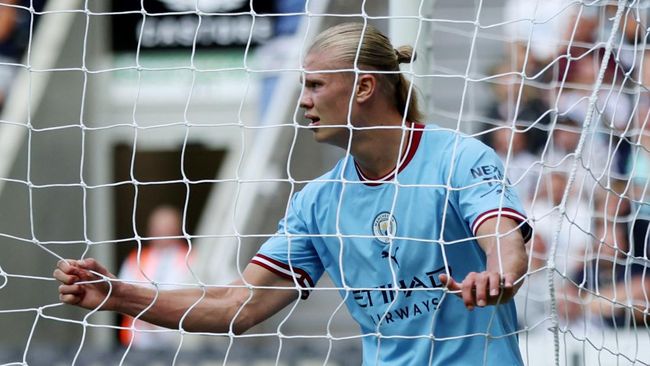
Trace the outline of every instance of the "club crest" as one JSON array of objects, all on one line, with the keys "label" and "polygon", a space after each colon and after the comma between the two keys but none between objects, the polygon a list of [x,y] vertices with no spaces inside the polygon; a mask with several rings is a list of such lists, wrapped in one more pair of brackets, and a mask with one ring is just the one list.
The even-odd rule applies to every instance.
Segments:
[{"label": "club crest", "polygon": [[388,212],[383,212],[378,214],[375,218],[373,222],[373,234],[377,240],[387,245],[390,241],[389,237],[395,236],[397,228],[397,223],[395,217]]}]

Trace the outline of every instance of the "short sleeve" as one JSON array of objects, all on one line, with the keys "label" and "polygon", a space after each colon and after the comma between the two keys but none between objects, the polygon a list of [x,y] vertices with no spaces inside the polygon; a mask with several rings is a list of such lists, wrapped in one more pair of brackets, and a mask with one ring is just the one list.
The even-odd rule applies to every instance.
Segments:
[{"label": "short sleeve", "polygon": [[313,245],[313,233],[310,233],[309,228],[301,214],[300,206],[302,201],[302,195],[298,192],[290,202],[286,217],[279,222],[277,232],[266,242],[262,246],[256,255],[252,258],[251,263],[261,266],[282,277],[293,280],[306,291],[301,292],[303,300],[309,296],[309,288],[313,288],[324,272],[324,267],[318,254]]},{"label": "short sleeve", "polygon": [[452,186],[456,190],[461,214],[471,229],[472,233],[476,235],[479,227],[488,219],[499,216],[508,217],[519,223],[521,232],[525,242],[529,240],[532,234],[532,229],[528,223],[521,203],[516,191],[508,180],[504,178],[504,170],[502,162],[493,150],[477,140],[469,139],[461,141],[456,158],[452,179]]}]

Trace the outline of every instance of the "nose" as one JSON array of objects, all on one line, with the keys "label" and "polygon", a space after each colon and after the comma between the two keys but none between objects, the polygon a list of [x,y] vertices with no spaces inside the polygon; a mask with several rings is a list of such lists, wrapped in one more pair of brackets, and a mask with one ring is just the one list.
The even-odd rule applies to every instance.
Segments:
[{"label": "nose", "polygon": [[300,107],[304,109],[309,109],[313,107],[313,101],[309,93],[306,89],[303,88],[300,99]]}]

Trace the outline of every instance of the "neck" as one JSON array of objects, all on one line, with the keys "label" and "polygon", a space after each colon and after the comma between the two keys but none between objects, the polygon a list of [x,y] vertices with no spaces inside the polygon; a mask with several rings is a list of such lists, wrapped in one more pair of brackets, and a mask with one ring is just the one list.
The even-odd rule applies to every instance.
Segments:
[{"label": "neck", "polygon": [[[385,128],[362,130],[355,130],[352,141],[351,153],[354,157],[357,164],[365,176],[371,179],[379,178],[387,175],[394,171],[398,164],[398,159],[402,159],[407,152],[409,141],[410,131],[402,128],[402,118],[400,115],[399,118],[388,123],[379,125]],[[407,121],[405,126],[410,127],[411,123]]]}]

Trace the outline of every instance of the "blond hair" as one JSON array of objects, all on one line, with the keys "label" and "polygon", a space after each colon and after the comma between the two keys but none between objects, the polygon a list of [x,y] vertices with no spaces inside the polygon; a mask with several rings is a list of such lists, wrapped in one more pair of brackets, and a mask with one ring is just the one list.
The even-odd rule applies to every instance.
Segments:
[{"label": "blond hair", "polygon": [[[417,96],[414,90],[412,93],[410,83],[399,70],[399,63],[409,63],[415,60],[415,54],[412,47],[407,45],[395,49],[388,38],[373,26],[360,23],[343,23],[327,29],[318,35],[309,49],[309,53],[316,51],[322,52],[327,51],[335,57],[340,63],[351,67],[355,65],[361,70],[376,71],[394,71],[394,73],[387,73],[377,74],[378,79],[384,81],[379,83],[384,93],[395,100],[395,106],[400,114],[406,115],[406,121],[417,122],[422,121],[422,115],[419,110]],[[363,34],[363,42],[360,41]]]}]

